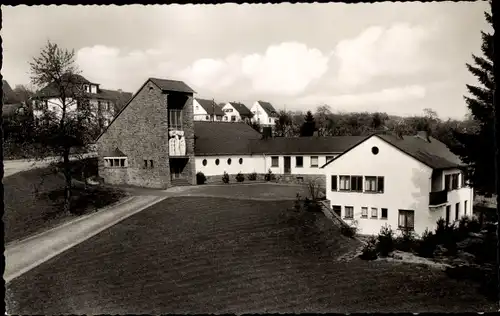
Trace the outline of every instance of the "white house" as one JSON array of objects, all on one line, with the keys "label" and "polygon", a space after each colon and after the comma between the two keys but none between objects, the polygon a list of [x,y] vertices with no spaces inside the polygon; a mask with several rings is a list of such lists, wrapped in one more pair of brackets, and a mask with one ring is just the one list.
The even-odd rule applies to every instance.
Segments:
[{"label": "white house", "polygon": [[[70,91],[66,100],[66,109],[68,113],[73,113],[77,110],[78,106],[76,98],[70,98],[78,94],[78,99],[86,98],[93,114],[94,113],[102,129],[108,126],[114,117],[132,97],[131,93],[120,91],[122,90],[113,90],[101,89],[99,84],[91,82],[82,76],[74,74],[63,78],[66,82],[66,85]],[[55,113],[59,117],[62,112],[62,103],[60,99],[59,90],[56,84],[52,83],[39,90],[34,98],[35,102],[33,113],[35,117],[40,117],[45,110]]]},{"label": "white house", "polygon": [[465,215],[472,215],[473,188],[466,186],[461,168],[463,164],[444,144],[433,138],[420,134],[416,136],[406,136],[402,137],[386,134],[376,134],[366,138],[353,147],[321,167],[326,176],[326,195],[334,211],[350,224],[357,224],[361,234],[378,234],[382,226],[389,225],[395,230],[402,228],[412,229],[418,234],[422,234],[427,228],[431,231],[436,228],[436,222],[440,217],[451,223]]},{"label": "white house", "polygon": [[222,110],[224,113],[223,122],[247,122],[252,119],[252,114],[248,108],[244,104],[237,102],[228,102],[222,106]]},{"label": "white house", "polygon": [[213,100],[194,98],[193,101],[193,113],[195,121],[222,121],[224,113],[219,105]]},{"label": "white house", "polygon": [[219,176],[226,172],[230,175],[235,175],[240,172],[244,174],[255,173],[262,174],[267,173],[270,169],[273,174],[283,176],[287,182],[301,182],[310,179],[320,179],[324,186],[324,171],[320,167],[358,142],[364,137],[351,136],[339,137],[308,137],[286,138],[282,137],[262,139],[262,135],[245,123],[214,123],[197,121],[195,125],[195,149],[196,171],[201,172],[206,176]]},{"label": "white house", "polygon": [[253,114],[252,121],[258,124],[263,127],[275,127],[275,122],[278,118],[278,113],[271,104],[271,103],[263,101],[256,101],[253,105],[250,110]]}]

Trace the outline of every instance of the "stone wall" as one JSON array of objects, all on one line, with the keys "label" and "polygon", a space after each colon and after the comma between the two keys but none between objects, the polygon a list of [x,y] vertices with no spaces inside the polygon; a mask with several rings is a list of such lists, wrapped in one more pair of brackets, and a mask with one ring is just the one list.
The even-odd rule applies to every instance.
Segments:
[{"label": "stone wall", "polygon": [[[129,104],[111,124],[103,135],[97,140],[99,160],[99,175],[103,177],[106,183],[127,184],[146,187],[161,188],[166,188],[170,186],[170,172],[168,154],[168,126],[166,107],[166,95],[155,85],[151,81],[147,81]],[[108,168],[104,166],[104,156],[117,148],[122,151],[128,158],[128,168]],[[153,160],[153,168],[144,167],[144,160]]]}]

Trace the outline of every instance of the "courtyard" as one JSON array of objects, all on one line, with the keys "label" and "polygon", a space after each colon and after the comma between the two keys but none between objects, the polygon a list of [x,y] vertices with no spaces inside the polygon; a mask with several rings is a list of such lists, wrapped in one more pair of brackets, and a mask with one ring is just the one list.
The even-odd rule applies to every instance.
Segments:
[{"label": "courtyard", "polygon": [[[492,311],[495,307],[473,289],[473,284],[448,278],[443,271],[421,266],[355,259],[349,262],[340,262],[335,258],[359,246],[356,240],[346,238],[320,213],[312,214],[315,225],[319,229],[305,232],[287,223],[284,218],[293,206],[292,200],[246,200],[235,198],[196,196],[181,196],[167,199],[131,217],[57,256],[10,282],[6,287],[6,307],[9,314],[108,314],[213,313],[316,312],[431,312]],[[264,191],[272,193],[272,186],[234,186],[201,188],[220,195],[225,189],[229,196],[237,193],[249,197],[252,189],[255,197]],[[296,187],[289,186],[288,199],[295,197]],[[278,196],[285,198],[285,189],[280,187]]]}]

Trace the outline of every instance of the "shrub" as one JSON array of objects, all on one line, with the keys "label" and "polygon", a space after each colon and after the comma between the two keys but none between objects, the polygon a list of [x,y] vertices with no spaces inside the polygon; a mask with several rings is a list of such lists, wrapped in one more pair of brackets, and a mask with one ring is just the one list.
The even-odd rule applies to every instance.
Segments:
[{"label": "shrub", "polygon": [[480,232],[481,228],[481,225],[478,218],[475,216],[471,218],[468,223],[468,228],[469,232],[473,232],[476,233]]},{"label": "shrub", "polygon": [[422,257],[428,258],[432,258],[437,245],[436,244],[435,236],[432,232],[427,229],[426,229],[417,244],[417,248],[416,250],[418,255]]},{"label": "shrub", "polygon": [[236,175],[235,179],[236,177],[237,182],[243,182],[245,178],[243,174],[240,172]]},{"label": "shrub", "polygon": [[391,252],[394,250],[394,233],[390,226],[386,226],[382,227],[377,237],[378,242],[377,245],[377,251],[380,255],[385,256],[386,256]]},{"label": "shrub", "polygon": [[318,200],[320,195],[321,190],[321,186],[319,182],[319,181],[314,180],[310,180],[307,185],[308,191],[311,198],[314,201]]},{"label": "shrub", "polygon": [[377,239],[373,236],[371,236],[363,247],[361,255],[359,257],[364,260],[373,260],[377,259],[377,248],[376,250]]},{"label": "shrub", "polygon": [[248,174],[247,178],[249,179],[247,180],[254,181],[257,179],[257,174],[258,173],[254,172],[250,174]]},{"label": "shrub", "polygon": [[402,251],[409,252],[410,252],[416,249],[416,238],[415,233],[411,230],[407,229],[403,229],[402,232],[401,236],[397,237],[394,244],[395,249]]},{"label": "shrub", "polygon": [[341,234],[349,238],[354,238],[357,233],[357,224],[354,220],[352,225],[341,225]]},{"label": "shrub", "polygon": [[206,178],[206,177],[203,172],[198,172],[196,175],[196,180],[198,185],[200,185],[205,184],[207,179]]},{"label": "shrub", "polygon": [[222,179],[223,183],[227,183],[225,184],[229,183],[229,181],[230,179],[228,174],[226,173],[228,172],[224,172],[223,177],[222,175]]},{"label": "shrub", "polygon": [[302,201],[301,197],[299,193],[297,193],[296,196],[296,200],[294,202],[294,208],[296,211],[300,211],[302,208]]},{"label": "shrub", "polygon": [[265,181],[271,181],[275,180],[275,176],[269,168],[268,173],[265,174]]}]

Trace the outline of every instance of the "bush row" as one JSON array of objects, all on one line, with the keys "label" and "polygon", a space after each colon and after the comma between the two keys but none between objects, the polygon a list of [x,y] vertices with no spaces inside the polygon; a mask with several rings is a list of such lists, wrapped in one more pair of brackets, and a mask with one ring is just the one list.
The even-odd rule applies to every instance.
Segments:
[{"label": "bush row", "polygon": [[[196,175],[197,183],[198,185],[205,184],[207,180],[207,178],[204,174],[203,172],[198,172]],[[274,174],[273,174],[271,170],[269,170],[264,176],[265,181],[272,181],[276,179]],[[246,175],[246,179],[250,181],[256,181],[257,179],[257,174],[258,173],[254,172]],[[245,180],[245,175],[240,172],[235,176],[235,180],[238,182],[244,182]],[[228,175],[225,171],[222,177],[222,182],[224,183],[228,183],[230,182],[230,178],[229,173]]]}]

